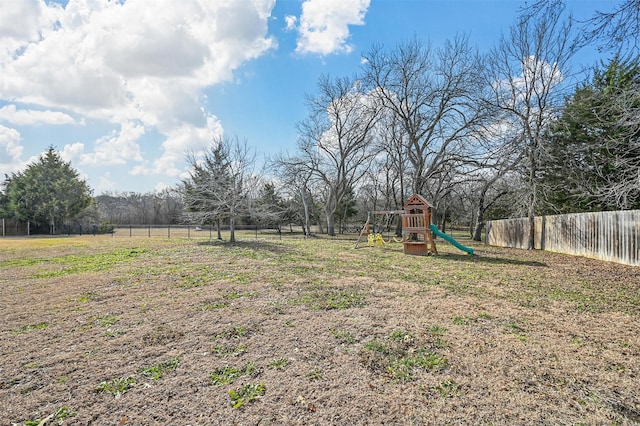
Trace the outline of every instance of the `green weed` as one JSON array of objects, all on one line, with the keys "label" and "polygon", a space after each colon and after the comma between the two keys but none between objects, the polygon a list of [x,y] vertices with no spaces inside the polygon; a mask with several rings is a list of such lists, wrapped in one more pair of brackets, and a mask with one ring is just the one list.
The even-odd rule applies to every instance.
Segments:
[{"label": "green weed", "polygon": [[131,377],[125,378],[116,378],[106,381],[101,382],[96,389],[97,392],[107,392],[113,394],[116,399],[120,398],[124,394],[136,385],[137,382],[135,378]]},{"label": "green weed", "polygon": [[431,334],[435,336],[441,336],[445,334],[447,330],[445,327],[435,325],[429,328],[430,335]]},{"label": "green weed", "polygon": [[103,336],[108,338],[120,336],[120,335],[124,334],[124,332],[118,329],[114,329],[108,328],[108,329],[104,331]]},{"label": "green weed", "polygon": [[225,328],[222,332],[216,335],[216,339],[228,338],[237,338],[245,336],[249,333],[247,327],[241,326],[233,326],[231,327]]},{"label": "green weed", "polygon": [[444,380],[432,389],[437,392],[441,398],[451,398],[458,395],[460,392],[460,387],[453,379]]},{"label": "green weed", "polygon": [[84,294],[74,301],[85,303],[95,299],[100,295],[96,292],[91,291]]},{"label": "green weed", "polygon": [[48,423],[60,425],[64,424],[64,420],[75,415],[74,413],[69,410],[66,406],[61,407],[45,419],[29,420],[25,421],[24,426],[39,426]]},{"label": "green weed", "polygon": [[410,344],[414,342],[415,340],[415,336],[411,333],[409,331],[403,330],[399,329],[401,330],[394,330],[391,334],[389,339],[393,340],[397,342],[401,342],[406,344]]},{"label": "green weed", "polygon": [[120,321],[120,318],[117,316],[109,314],[99,317],[92,317],[92,320],[96,322],[99,325],[106,327],[113,325]]},{"label": "green weed", "polygon": [[448,366],[448,362],[447,358],[434,352],[430,352],[424,349],[420,349],[416,354],[408,357],[407,358],[412,366],[420,367],[428,371],[438,371],[443,369]]},{"label": "green weed", "polygon": [[241,355],[248,351],[246,345],[235,346],[231,345],[217,345],[211,348],[211,353],[214,355],[220,357],[227,357],[231,356],[236,357]]},{"label": "green weed", "polygon": [[210,379],[213,385],[216,386],[232,383],[238,378],[242,376],[250,375],[254,374],[257,370],[253,363],[249,362],[240,368],[237,367],[227,366],[210,373]]},{"label": "green weed", "polygon": [[229,390],[229,395],[232,400],[231,405],[232,409],[238,409],[255,400],[262,396],[266,392],[266,388],[264,384],[245,384],[237,390]]},{"label": "green weed", "polygon": [[178,357],[174,357],[167,361],[161,362],[150,367],[144,368],[140,370],[140,374],[153,380],[158,380],[167,372],[174,371],[178,366],[180,361]]},{"label": "green weed", "polygon": [[304,295],[298,298],[291,300],[290,303],[296,305],[304,305],[313,310],[342,310],[363,305],[365,300],[364,296],[354,291],[348,291],[341,289],[330,289],[319,289],[314,291],[308,292]]},{"label": "green weed", "polygon": [[356,342],[357,340],[349,331],[343,330],[331,329],[330,332],[336,339],[337,340],[341,343],[351,344]]},{"label": "green weed", "polygon": [[221,309],[225,308],[229,305],[223,302],[219,302],[217,303],[206,303],[200,306],[200,310],[205,311]]},{"label": "green weed", "polygon": [[321,380],[324,378],[322,368],[318,367],[315,367],[307,373],[307,377],[310,381]]},{"label": "green weed", "polygon": [[288,359],[284,357],[279,357],[281,358],[272,359],[269,363],[269,367],[270,367],[277,370],[282,370],[289,364],[289,360]]},{"label": "green weed", "polygon": [[364,351],[360,361],[372,371],[385,374],[392,380],[398,382],[414,381],[414,370],[419,369],[426,371],[440,371],[448,366],[447,358],[433,351],[428,350],[418,345],[418,340],[413,333],[406,330],[394,330],[385,341],[375,340],[368,342],[364,345]]},{"label": "green weed", "polygon": [[368,342],[365,344],[365,348],[370,351],[379,353],[384,355],[388,355],[389,353],[389,349],[384,343],[377,340],[373,340],[373,341]]},{"label": "green weed", "polygon": [[27,325],[23,326],[16,330],[12,330],[14,334],[24,334],[39,330],[45,329],[49,327],[49,323],[39,323],[37,324]]}]

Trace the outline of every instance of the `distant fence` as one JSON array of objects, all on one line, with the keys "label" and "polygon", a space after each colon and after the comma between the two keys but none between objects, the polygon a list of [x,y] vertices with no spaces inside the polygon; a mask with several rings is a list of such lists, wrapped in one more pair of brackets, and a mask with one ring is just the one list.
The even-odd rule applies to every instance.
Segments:
[{"label": "distant fence", "polygon": [[[640,210],[582,213],[536,217],[534,242],[537,249],[582,256],[636,266],[640,266]],[[529,222],[526,217],[516,219],[496,220],[487,222],[486,241],[488,245],[526,249],[529,245]]]},{"label": "distant fence", "polygon": [[[217,227],[210,225],[107,225],[95,226],[74,224],[76,225],[60,225],[56,231],[56,235],[91,235],[106,234],[114,238],[134,237],[157,238],[182,238],[212,240],[217,239],[218,235]],[[260,225],[237,225],[235,229],[237,239],[243,240],[250,239],[267,239],[306,238],[300,225],[287,224],[279,227]],[[21,222],[5,220],[0,220],[2,230],[0,236],[10,237],[29,236],[36,235],[26,222]],[[344,229],[344,232],[329,238],[336,239],[352,239],[359,230],[359,226],[352,226]],[[229,225],[222,225],[220,230],[223,240],[229,240]],[[311,225],[311,234],[316,235],[322,234],[320,227]],[[40,233],[39,236],[47,236],[47,233]]]},{"label": "distant fence", "polygon": [[27,235],[29,231],[28,228],[29,226],[27,222],[22,222],[17,220],[9,219],[0,219],[0,227],[1,229],[0,236],[14,236]]}]

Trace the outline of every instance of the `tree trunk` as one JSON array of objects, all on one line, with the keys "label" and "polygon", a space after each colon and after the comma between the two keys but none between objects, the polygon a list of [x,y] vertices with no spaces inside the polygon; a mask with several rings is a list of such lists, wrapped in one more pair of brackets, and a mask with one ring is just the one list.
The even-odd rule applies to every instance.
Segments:
[{"label": "tree trunk", "polygon": [[473,233],[472,239],[475,241],[481,241],[482,231],[484,227],[484,210],[482,207],[483,202],[480,203],[478,207],[476,217],[476,224],[475,229]]},{"label": "tree trunk", "polygon": [[309,237],[311,233],[310,232],[310,219],[308,202],[307,201],[305,191],[304,189],[300,188],[301,202],[302,200],[304,211],[304,221],[305,219],[304,227],[304,231],[305,237]]},{"label": "tree trunk", "polygon": [[530,197],[528,209],[529,233],[528,249],[531,250],[535,249],[535,219],[536,189],[534,183]]},{"label": "tree trunk", "polygon": [[232,215],[229,220],[230,222],[230,241],[231,243],[235,243],[236,242],[235,235],[235,217]]},{"label": "tree trunk", "polygon": [[327,234],[330,236],[335,236],[335,214],[332,210],[331,212],[327,212]]},{"label": "tree trunk", "polygon": [[217,238],[218,240],[222,240],[221,229],[220,223],[220,219],[217,219],[216,222],[217,234]]}]

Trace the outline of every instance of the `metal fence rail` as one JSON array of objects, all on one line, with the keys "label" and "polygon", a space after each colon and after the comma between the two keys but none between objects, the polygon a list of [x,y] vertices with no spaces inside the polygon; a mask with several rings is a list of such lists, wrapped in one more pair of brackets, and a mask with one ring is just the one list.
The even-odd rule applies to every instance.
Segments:
[{"label": "metal fence rail", "polygon": [[[92,226],[73,224],[75,225],[62,225],[56,229],[56,235],[91,235],[106,234],[114,238],[178,238],[209,240],[216,240],[218,236],[217,228],[212,225],[124,225]],[[277,239],[306,238],[300,225],[287,224],[279,227],[260,225],[239,225],[235,227],[236,238],[240,240],[257,239]],[[27,222],[0,220],[1,231],[0,237],[21,237],[38,236],[45,237],[50,235],[46,233],[32,233]],[[311,232],[314,237],[321,236],[332,239],[355,239],[354,234],[360,230],[356,225],[344,229],[342,233],[335,236],[326,236],[318,226],[311,226]],[[229,240],[229,225],[222,225],[220,231],[223,240]]]},{"label": "metal fence rail", "polygon": [[[535,217],[535,228],[534,245],[537,249],[582,256],[636,266],[640,266],[640,210],[581,213]],[[529,222],[527,218],[487,221],[487,244],[495,246],[510,247],[526,249],[529,245]]]}]

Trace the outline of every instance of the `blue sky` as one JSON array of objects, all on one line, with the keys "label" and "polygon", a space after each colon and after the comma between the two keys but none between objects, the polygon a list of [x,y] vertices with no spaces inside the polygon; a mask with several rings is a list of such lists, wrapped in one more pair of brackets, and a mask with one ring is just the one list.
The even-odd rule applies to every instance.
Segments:
[{"label": "blue sky", "polygon": [[[463,32],[481,52],[488,50],[513,23],[524,1],[516,0],[61,0],[0,0],[0,177],[22,170],[49,146],[55,146],[98,194],[109,191],[148,192],[175,185],[189,172],[184,153],[203,150],[216,135],[236,135],[256,148],[260,159],[284,150],[295,151],[296,126],[306,115],[305,94],[313,95],[320,75],[349,76],[359,71],[362,54],[378,43],[390,48],[414,35],[437,46]],[[566,5],[579,20],[592,16],[595,10],[609,10],[618,2],[610,0],[569,0]],[[593,64],[599,58],[591,52],[584,52],[575,59],[576,66]]]}]

